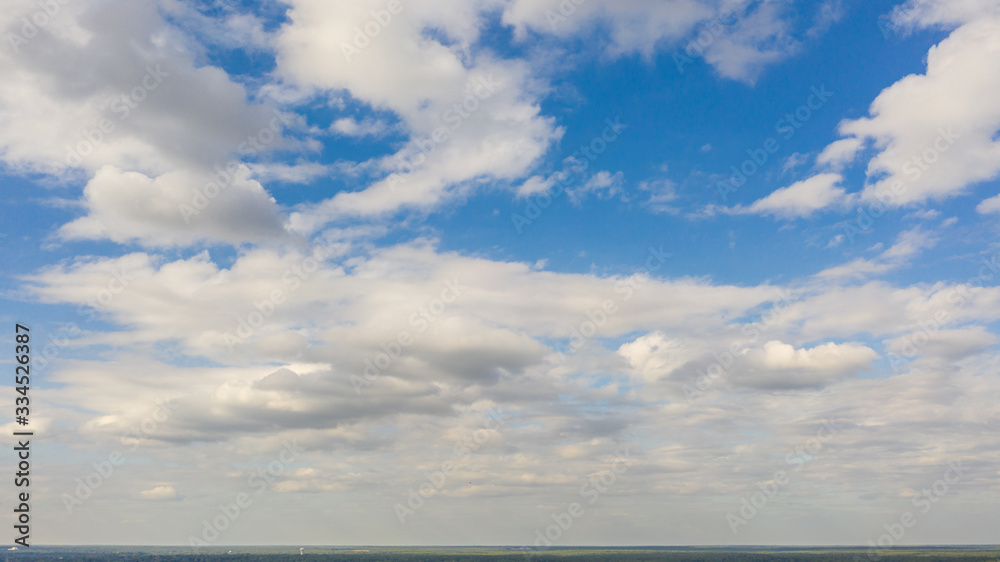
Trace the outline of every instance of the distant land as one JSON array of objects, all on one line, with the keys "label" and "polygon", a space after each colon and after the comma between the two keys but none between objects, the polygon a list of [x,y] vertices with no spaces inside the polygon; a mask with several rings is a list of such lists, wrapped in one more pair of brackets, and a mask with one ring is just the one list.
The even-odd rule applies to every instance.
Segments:
[{"label": "distant land", "polygon": [[4,551],[1,558],[6,561],[22,560],[125,561],[212,561],[217,560],[262,561],[303,560],[370,561],[443,561],[447,562],[474,561],[556,560],[563,561],[596,561],[619,560],[634,562],[657,561],[688,562],[757,561],[765,560],[835,562],[846,561],[959,560],[964,562],[981,561],[1000,562],[1000,545],[965,546],[933,546],[884,548],[877,551],[867,547],[793,547],[781,546],[695,547],[573,547],[538,549],[506,546],[458,547],[294,546],[240,547],[216,547],[193,549],[189,547],[129,546],[36,546]]}]

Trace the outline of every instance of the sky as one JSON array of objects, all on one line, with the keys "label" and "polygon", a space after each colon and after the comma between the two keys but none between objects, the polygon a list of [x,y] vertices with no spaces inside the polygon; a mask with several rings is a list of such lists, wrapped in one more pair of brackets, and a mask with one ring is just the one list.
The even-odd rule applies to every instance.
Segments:
[{"label": "sky", "polygon": [[[0,19],[1,338],[14,353],[16,323],[30,328],[30,420],[25,427],[6,415],[0,436],[13,448],[16,430],[31,430],[31,541],[36,544],[235,544],[524,545],[967,544],[996,542],[996,506],[1000,498],[1000,323],[1000,3],[996,0],[616,0],[259,0],[6,0]],[[11,376],[3,384],[9,413],[18,395]],[[11,507],[19,489],[9,480],[0,502]],[[13,475],[18,460],[9,452],[0,469]]]}]

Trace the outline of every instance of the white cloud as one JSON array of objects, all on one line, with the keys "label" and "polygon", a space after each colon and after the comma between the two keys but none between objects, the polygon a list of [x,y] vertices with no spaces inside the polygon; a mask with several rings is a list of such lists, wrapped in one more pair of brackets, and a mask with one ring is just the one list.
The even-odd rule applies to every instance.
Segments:
[{"label": "white cloud", "polygon": [[845,164],[849,163],[854,160],[858,152],[862,149],[864,144],[862,140],[854,137],[849,137],[835,141],[827,146],[816,159],[817,164],[824,166],[829,166],[837,171]]},{"label": "white cloud", "polygon": [[623,344],[618,348],[617,353],[623,357],[641,379],[647,382],[652,382],[669,375],[689,361],[695,358],[690,342],[685,343],[679,340],[668,338],[666,334],[657,331],[647,334],[627,343]]},{"label": "white cloud", "polygon": [[[650,280],[541,272],[526,264],[497,262],[434,252],[432,247],[416,244],[383,248],[368,256],[353,256],[348,275],[340,263],[352,249],[339,247],[329,250],[328,263],[303,278],[293,272],[308,258],[297,252],[256,249],[242,254],[229,269],[221,269],[204,254],[159,266],[153,257],[139,252],[111,260],[82,260],[51,269],[33,278],[38,294],[49,301],[84,305],[105,290],[115,271],[125,271],[133,280],[127,289],[99,309],[104,317],[137,328],[138,341],[165,338],[181,342],[188,352],[225,361],[233,360],[223,335],[236,332],[239,318],[248,316],[273,290],[281,290],[284,297],[266,323],[248,338],[242,353],[251,354],[256,339],[303,330],[314,346],[329,339],[328,343],[312,350],[328,358],[340,357],[354,367],[362,365],[365,353],[394,338],[400,329],[414,329],[411,317],[443,291],[447,281],[470,287],[447,309],[449,320],[424,329],[422,346],[447,348],[444,342],[483,338],[498,347],[511,337],[530,354],[538,353],[534,343],[520,337],[525,334],[534,338],[569,338],[587,317],[579,311],[613,298],[622,308],[599,327],[598,337],[614,337],[639,329],[716,326],[771,297],[769,288],[741,288],[692,279]],[[148,304],[148,298],[162,301],[154,310]],[[494,327],[509,327],[512,333],[496,332]]]},{"label": "white cloud", "polygon": [[976,209],[978,213],[983,214],[1000,213],[1000,194],[981,201],[977,206]]},{"label": "white cloud", "polygon": [[282,182],[301,184],[306,184],[317,178],[330,174],[332,166],[328,166],[314,162],[302,162],[294,164],[274,163],[251,163],[247,165],[254,178],[262,182],[266,182],[274,180]]},{"label": "white cloud", "polygon": [[859,343],[828,343],[809,348],[796,349],[793,345],[774,340],[766,342],[762,348],[748,350],[745,363],[741,361],[728,380],[733,385],[767,389],[817,387],[842,379],[855,376],[860,370],[867,369],[878,356],[875,351]]},{"label": "white cloud", "polygon": [[[0,70],[7,78],[0,86],[0,156],[13,171],[49,173],[67,182],[89,179],[85,194],[89,214],[62,231],[74,237],[151,240],[163,235],[156,245],[212,238],[228,242],[242,242],[241,234],[274,233],[281,220],[260,184],[235,186],[217,208],[199,218],[186,234],[176,204],[192,197],[192,188],[202,186],[213,169],[224,169],[234,154],[247,155],[252,146],[246,142],[268,132],[261,150],[291,145],[283,135],[287,118],[266,105],[249,101],[250,93],[218,67],[198,65],[183,33],[164,21],[152,2],[69,3],[28,42],[0,51]],[[0,25],[6,29],[39,8],[35,2],[17,2],[5,7]],[[250,211],[251,224],[239,225],[241,218],[226,211]]]},{"label": "white cloud", "polygon": [[642,204],[647,207],[653,212],[658,213],[678,213],[677,209],[671,205],[677,198],[676,187],[675,183],[666,179],[658,179],[654,180],[646,180],[639,183],[638,190],[649,193],[649,197]]},{"label": "white cloud", "polygon": [[925,209],[923,210],[915,211],[906,215],[906,218],[911,218],[923,220],[933,220],[939,217],[941,213],[935,209]]},{"label": "white cloud", "polygon": [[570,188],[566,190],[572,202],[578,204],[591,193],[600,199],[608,199],[621,194],[623,189],[624,174],[620,171],[613,174],[605,170],[601,170],[594,174],[579,188]]},{"label": "white cloud", "polygon": [[832,207],[848,205],[850,199],[843,188],[839,185],[842,181],[842,177],[838,174],[827,173],[814,176],[775,191],[766,197],[755,202],[748,207],[739,209],[737,212],[774,215],[785,218],[798,218],[807,217],[818,211]]},{"label": "white cloud", "polygon": [[871,105],[870,116],[842,123],[838,130],[849,137],[829,145],[820,158],[827,163],[841,163],[857,151],[860,143],[873,142],[878,152],[867,164],[868,183],[861,196],[871,201],[881,194],[887,203],[898,206],[945,198],[965,193],[971,185],[996,177],[1000,170],[1000,142],[996,137],[1000,124],[1000,98],[993,94],[1000,89],[1000,74],[990,71],[1000,65],[1000,15],[995,1],[956,0],[947,2],[914,1],[894,11],[894,21],[911,28],[935,26],[958,27],[928,52],[926,72],[905,77],[881,92]]},{"label": "white cloud", "polygon": [[[33,366],[49,383],[33,423],[62,448],[46,467],[46,486],[56,492],[38,496],[48,531],[66,543],[170,541],[198,531],[190,515],[226,505],[292,441],[302,452],[267,485],[267,506],[284,513],[294,541],[306,544],[337,530],[354,543],[396,543],[447,542],[459,531],[469,542],[522,544],[592,476],[604,473],[618,451],[629,450],[633,462],[591,516],[573,523],[580,536],[614,540],[625,524],[635,542],[662,542],[664,529],[676,529],[689,542],[779,542],[795,531],[833,542],[851,542],[852,524],[881,528],[885,510],[853,497],[871,491],[915,490],[935,480],[950,459],[967,463],[962,492],[935,506],[935,515],[960,526],[997,505],[998,425],[997,337],[990,328],[1000,319],[1000,287],[927,280],[906,285],[869,279],[910,263],[941,236],[935,231],[908,229],[885,252],[796,279],[776,272],[773,282],[671,276],[643,239],[619,251],[642,267],[660,263],[650,276],[550,271],[538,256],[498,259],[440,250],[429,240],[384,244],[390,225],[323,230],[326,221],[411,207],[429,208],[483,185],[516,186],[520,197],[546,192],[559,175],[534,175],[533,164],[561,133],[538,109],[547,87],[527,63],[492,54],[478,42],[485,21],[503,12],[524,38],[537,33],[574,41],[597,28],[607,31],[607,54],[673,50],[728,4],[684,2],[583,3],[563,27],[546,32],[545,1],[412,2],[345,68],[341,45],[386,2],[336,3],[294,0],[287,26],[268,32],[261,19],[224,8],[220,21],[195,13],[189,2],[131,3],[73,3],[30,47],[39,51],[7,64],[16,80],[0,86],[3,118],[24,126],[11,109],[21,104],[39,121],[40,130],[0,130],[6,164],[41,170],[62,150],[61,121],[87,117],[95,86],[159,55],[201,95],[149,108],[79,167],[86,214],[59,230],[64,239],[106,239],[155,247],[224,241],[236,251],[104,252],[104,257],[71,257],[21,278],[21,289],[9,296],[61,311],[82,329],[62,341],[55,325],[37,346]],[[328,138],[331,111],[335,134],[378,136],[385,129],[352,106],[366,103],[410,140],[390,156],[328,165],[251,158],[189,224],[179,211],[209,181],[212,161],[231,156],[227,145],[275,118],[254,97],[320,106],[323,123],[297,129]],[[832,171],[777,190],[741,212],[803,217],[850,202],[837,167],[870,149],[888,150],[875,136],[850,135],[827,148],[816,162]],[[763,63],[792,52],[781,3],[763,2],[753,18],[730,27],[704,54],[722,74],[751,82]],[[327,173],[357,177],[400,171],[408,161],[415,167],[394,190],[384,181],[298,211],[295,224],[327,247],[323,257],[310,261],[304,240],[289,236],[281,210],[262,182],[306,182]],[[757,518],[752,539],[717,534],[726,513],[789,463],[786,455],[832,418],[838,429],[786,491],[796,505],[768,505],[770,522]],[[277,82],[256,90],[202,64],[202,41],[261,52],[277,42]],[[468,82],[490,73],[505,83],[422,161],[412,160]],[[73,493],[101,453],[124,450],[137,427],[143,431],[138,461],[120,466],[80,512],[66,515],[59,492]],[[447,460],[458,468],[414,520],[400,527],[390,510]],[[959,24],[985,4],[967,1],[948,11],[926,2],[915,26]],[[621,195],[623,175],[590,168],[575,197]],[[669,180],[639,183],[640,205],[668,213],[677,193]],[[248,514],[221,539],[234,544],[260,543],[268,513]],[[727,365],[721,377],[691,403],[684,395],[714,361]],[[6,24],[39,7],[33,0],[11,0]],[[914,352],[899,373],[886,368],[879,355]],[[195,26],[194,40],[159,20],[161,12]],[[829,515],[830,500],[849,506],[850,522]],[[373,367],[379,372],[358,395],[354,380]],[[949,323],[918,337],[943,310]],[[456,448],[484,436],[474,454],[457,454]],[[492,409],[508,416],[506,424],[487,428]],[[274,147],[316,147],[282,138]],[[590,248],[573,248],[566,256],[594,256]],[[815,532],[817,516],[834,522]],[[497,520],[514,506],[520,517]],[[9,445],[13,423],[1,427]]]},{"label": "white cloud", "polygon": [[558,0],[515,0],[505,5],[503,22],[514,27],[516,37],[526,38],[529,31],[565,39],[586,31],[607,28],[609,35],[605,52],[612,56],[621,56],[638,52],[649,58],[658,50],[674,50],[677,56],[684,57],[679,64],[683,67],[696,57],[703,57],[723,77],[752,83],[765,66],[787,57],[799,49],[799,42],[792,37],[789,22],[790,14],[779,3],[733,2],[718,3],[689,0],[629,0],[606,4],[593,2],[569,3]]},{"label": "white cloud", "polygon": [[[485,521],[480,507],[509,498],[546,505],[535,513],[541,521],[590,474],[604,469],[616,451],[629,447],[636,462],[603,501],[653,514],[666,498],[702,506],[706,497],[723,497],[732,504],[785,463],[784,454],[811,438],[824,419],[837,419],[838,434],[807,468],[834,488],[857,484],[859,476],[879,469],[892,477],[920,482],[945,458],[960,453],[994,467],[1000,451],[1000,439],[955,430],[952,424],[993,424],[1000,389],[991,356],[980,352],[996,338],[988,333],[941,334],[948,344],[941,354],[930,344],[902,375],[876,371],[878,352],[863,340],[895,339],[948,305],[956,322],[988,325],[1000,317],[1000,289],[982,288],[961,310],[948,301],[954,286],[837,285],[837,279],[799,286],[781,310],[769,315],[775,288],[766,286],[735,287],[691,279],[647,279],[630,292],[616,292],[619,278],[541,271],[535,266],[443,253],[416,243],[360,253],[354,247],[340,248],[293,291],[281,279],[304,259],[297,251],[246,250],[224,269],[203,255],[181,261],[142,254],[77,260],[46,269],[27,281],[44,302],[84,304],[106,291],[117,270],[132,276],[126,288],[101,302],[101,317],[117,328],[85,332],[50,369],[47,412],[60,420],[58,428],[87,460],[95,447],[120,448],[119,437],[151,416],[148,405],[157,397],[172,397],[169,415],[143,443],[143,456],[153,460],[140,471],[117,470],[113,485],[134,489],[221,490],[211,501],[222,501],[294,439],[305,452],[268,487],[275,505],[284,505],[286,494],[334,492],[356,521],[385,522],[385,511],[448,459],[463,463],[437,500],[457,500],[449,515]],[[349,380],[403,331],[418,332],[410,317],[422,308],[442,312],[359,397]],[[218,339],[276,288],[286,289],[286,297],[234,358]],[[692,404],[681,390],[736,341],[746,345],[718,383]],[[561,357],[555,352],[609,298],[620,308],[601,321],[589,343]],[[477,433],[488,438],[476,454],[452,456],[454,448],[483,428],[492,407],[510,416],[504,426]],[[53,485],[71,490],[88,460],[54,465]],[[462,295],[442,309],[428,305],[448,279],[458,279]],[[161,503],[170,514],[162,523],[173,532],[192,499]],[[210,364],[169,365],[154,358],[173,354],[214,359]],[[493,531],[515,543],[534,529],[527,523]],[[721,512],[692,510],[682,512],[685,520],[718,522]],[[436,528],[446,519],[426,508],[413,520]],[[396,459],[391,470],[372,471],[388,454]],[[179,449],[194,469],[176,470]],[[80,523],[55,521],[71,535]],[[109,505],[124,508],[130,505],[108,494]],[[767,327],[754,338],[749,330],[765,320]],[[938,357],[961,357],[961,363],[942,364]]]},{"label": "white cloud", "polygon": [[893,23],[905,29],[938,26],[945,26],[952,27],[979,20],[984,16],[1000,14],[1000,3],[996,0],[909,0],[904,4],[897,6],[892,13]]},{"label": "white cloud", "polygon": [[946,366],[977,353],[981,353],[998,342],[998,337],[982,326],[974,326],[958,329],[946,329],[935,319],[929,318],[920,322],[920,329],[892,339],[885,343],[889,352],[908,359],[916,357],[943,361]]},{"label": "white cloud", "polygon": [[516,193],[519,198],[529,197],[533,195],[547,192],[555,184],[555,178],[552,176],[546,178],[537,175],[531,177],[526,180],[517,188]]},{"label": "white cloud", "polygon": [[[514,179],[523,176],[561,134],[551,119],[539,115],[540,89],[534,85],[529,67],[522,61],[498,58],[482,48],[471,54],[490,2],[403,3],[402,10],[385,23],[385,30],[352,52],[358,29],[372,21],[372,12],[386,9],[381,0],[334,4],[317,0],[294,0],[288,13],[289,22],[277,32],[277,75],[305,90],[337,95],[346,90],[355,99],[397,115],[411,139],[400,151],[375,163],[387,176],[359,192],[343,193],[291,216],[295,230],[312,231],[331,220],[344,215],[376,215],[406,207],[429,208],[463,193],[475,178]],[[440,32],[432,38],[424,33],[430,27]]]},{"label": "white cloud", "polygon": [[345,117],[335,120],[331,125],[330,130],[343,136],[354,137],[378,136],[384,133],[388,130],[387,124],[383,121],[367,118],[359,121],[351,117]]},{"label": "white cloud", "polygon": [[[139,172],[127,172],[108,166],[98,171],[84,189],[84,198],[90,214],[64,225],[58,232],[63,239],[109,239],[119,242],[139,241],[151,246],[184,245],[203,240],[219,240],[236,244],[249,240],[279,239],[288,236],[278,218],[278,208],[274,201],[259,183],[249,178],[250,170],[244,166],[237,168],[235,176],[221,171],[212,176],[182,171],[169,172],[152,179]],[[219,194],[210,200],[206,194]]]},{"label": "white cloud", "polygon": [[824,270],[817,274],[817,278],[826,279],[860,279],[880,275],[903,266],[910,259],[925,249],[933,247],[938,242],[938,237],[918,227],[899,233],[894,245],[889,248],[873,259],[858,258],[846,264],[835,266]]},{"label": "white cloud", "polygon": [[611,51],[619,54],[635,51],[650,54],[661,41],[678,40],[689,34],[696,24],[711,19],[716,12],[705,3],[688,0],[677,0],[646,2],[630,0],[609,5],[587,2],[565,6],[558,0],[531,1],[527,0],[514,0],[504,7],[503,22],[513,26],[518,37],[525,38],[529,29],[541,33],[567,37],[586,29],[596,20],[608,22],[611,28]]},{"label": "white cloud", "polygon": [[[149,173],[162,173],[178,167],[209,168],[225,164],[247,138],[266,128],[275,116],[271,108],[248,101],[248,92],[218,67],[197,66],[185,48],[183,35],[162,20],[152,3],[103,2],[67,5],[53,23],[15,53],[6,48],[0,56],[0,67],[9,78],[0,88],[0,114],[7,124],[0,136],[5,161],[12,166],[58,174],[70,167],[92,172],[106,165]],[[107,119],[104,133],[98,128],[101,119]],[[5,12],[15,22],[21,14]]]},{"label": "white cloud", "polygon": [[174,500],[179,497],[177,492],[173,486],[158,486],[156,487],[139,492],[139,497],[146,500],[154,500],[158,501],[169,500]]}]

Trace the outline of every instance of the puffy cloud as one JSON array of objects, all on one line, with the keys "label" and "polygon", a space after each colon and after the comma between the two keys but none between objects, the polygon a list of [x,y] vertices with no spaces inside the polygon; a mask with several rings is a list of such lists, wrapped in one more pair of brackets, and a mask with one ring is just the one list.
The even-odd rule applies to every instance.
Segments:
[{"label": "puffy cloud", "polygon": [[856,376],[859,371],[869,368],[878,355],[875,351],[859,343],[828,343],[809,348],[797,349],[791,345],[776,340],[765,343],[762,348],[749,350],[744,361],[739,362],[739,366],[727,380],[732,384],[745,387],[773,389],[790,389],[822,386],[841,379]]},{"label": "puffy cloud", "polygon": [[828,173],[816,175],[775,191],[766,197],[755,202],[747,208],[738,210],[741,212],[774,215],[787,218],[807,217],[817,211],[835,206],[845,206],[850,200],[845,191],[840,185],[842,178],[839,174]]},{"label": "puffy cloud", "polygon": [[[185,233],[176,207],[209,179],[206,175],[252,154],[289,144],[282,134],[292,121],[267,105],[251,101],[247,89],[215,66],[198,65],[183,33],[163,20],[154,2],[101,1],[67,4],[29,40],[0,53],[0,68],[7,79],[0,86],[0,156],[13,171],[49,173],[70,182],[82,177],[89,179],[84,200],[89,214],[62,232],[73,237],[104,237],[119,241],[134,239],[145,242],[162,236],[160,243],[184,243],[204,239],[228,242],[242,241],[241,235],[275,234],[279,211],[259,185],[242,182],[221,198],[218,207],[196,220],[191,233]],[[17,32],[22,18],[39,9],[36,3],[17,0],[0,15],[0,27]],[[249,211],[249,224],[238,224],[242,217],[230,213]]]},{"label": "puffy cloud", "polygon": [[156,500],[160,501],[165,500],[174,500],[178,498],[178,492],[171,486],[157,486],[157,487],[139,492],[139,497],[146,500]]},{"label": "puffy cloud", "polygon": [[889,204],[899,206],[950,197],[967,192],[971,185],[996,177],[1000,171],[1000,143],[996,140],[1000,125],[1000,102],[994,94],[1000,87],[1000,75],[988,70],[1000,64],[1000,14],[995,1],[963,0],[932,2],[920,0],[908,3],[893,12],[893,21],[903,27],[918,28],[937,26],[955,28],[949,36],[928,52],[926,72],[907,76],[881,92],[871,105],[869,117],[843,122],[838,129],[847,137],[828,146],[820,156],[820,163],[839,164],[858,154],[861,144],[871,142],[877,151],[867,165],[868,182],[862,194],[865,199],[872,200],[879,196]]},{"label": "puffy cloud", "polygon": [[652,382],[669,375],[675,370],[681,367],[694,358],[691,347],[691,343],[669,338],[663,332],[652,332],[620,346],[617,351],[635,371],[641,379],[647,382]]},{"label": "puffy cloud", "polygon": [[[279,505],[284,494],[333,493],[366,525],[398,525],[391,508],[448,460],[457,468],[411,524],[435,528],[450,517],[476,519],[483,503],[514,501],[557,505],[627,449],[633,461],[603,502],[653,514],[665,498],[704,507],[706,497],[725,497],[732,505],[774,474],[831,419],[836,432],[820,451],[799,459],[813,477],[789,488],[789,493],[835,494],[877,470],[896,483],[917,487],[955,455],[974,460],[968,481],[988,476],[1000,452],[1000,440],[984,429],[997,418],[995,402],[1000,392],[987,348],[996,338],[980,329],[940,330],[941,350],[928,343],[906,371],[894,376],[880,366],[874,344],[859,341],[870,335],[901,351],[893,341],[945,306],[955,321],[987,325],[1000,317],[1000,291],[983,287],[962,307],[948,302],[954,286],[837,285],[837,279],[801,283],[771,315],[774,287],[735,287],[688,279],[638,279],[630,292],[615,278],[548,272],[531,266],[438,252],[426,244],[401,245],[362,253],[345,243],[308,268],[301,253],[248,249],[223,269],[203,255],[178,261],[138,253],[118,259],[83,259],[45,270],[30,280],[36,295],[47,302],[82,304],[84,331],[49,369],[45,411],[61,421],[49,430],[89,457],[96,442],[112,450],[133,445],[129,432],[142,427],[142,471],[119,468],[107,488],[204,490],[207,482],[223,490],[203,502],[206,510],[241,488],[293,441],[302,451],[267,488]],[[716,356],[723,357],[733,341],[745,344],[717,385],[689,403],[682,392]],[[233,356],[219,336],[255,310],[271,313]],[[614,299],[619,311],[607,315],[587,342],[560,356],[559,350],[606,299]],[[381,354],[398,356],[358,393],[352,380]],[[55,467],[53,484],[71,490],[87,460]],[[685,510],[684,518],[719,523],[732,508]],[[86,320],[88,301],[119,329],[100,332]],[[201,504],[192,493],[161,505],[190,511]],[[528,524],[498,530],[502,537],[531,536]],[[165,353],[192,357],[183,366],[158,361]],[[284,300],[272,309],[263,301],[282,288]],[[413,343],[395,348],[400,331],[409,331]],[[393,470],[371,470],[388,456],[394,458]],[[178,447],[185,452],[184,470],[176,469]],[[552,510],[526,511],[543,522]],[[287,273],[300,282],[295,290],[283,281]],[[154,400],[170,399],[161,416]],[[959,361],[930,361],[931,354]],[[214,360],[201,365],[197,354]]]},{"label": "puffy cloud", "polygon": [[108,166],[98,171],[84,189],[84,200],[89,210],[88,215],[63,226],[59,232],[64,239],[109,239],[119,242],[138,240],[150,246],[185,245],[201,240],[219,240],[237,244],[244,241],[279,239],[286,236],[275,201],[259,183],[249,178],[249,169],[243,165],[209,175],[192,173],[186,170],[169,172],[153,179],[139,172],[127,172]]},{"label": "puffy cloud", "polygon": [[[217,67],[196,65],[180,32],[162,20],[152,2],[104,1],[63,6],[58,18],[15,52],[6,48],[0,58],[0,67],[10,79],[0,86],[0,115],[6,124],[0,138],[4,160],[14,167],[60,174],[68,167],[94,171],[106,165],[149,173],[162,173],[178,167],[209,168],[224,165],[246,140],[268,127],[277,116],[272,108],[249,101],[246,89]],[[18,2],[6,10],[0,25],[13,29],[25,14],[38,8],[34,2]]]},{"label": "puffy cloud", "polygon": [[861,139],[853,137],[849,137],[835,141],[827,146],[816,158],[817,165],[828,166],[837,169],[854,160],[859,150],[863,149],[864,143]]},{"label": "puffy cloud", "polygon": [[1000,213],[1000,195],[996,195],[980,202],[976,208],[977,212],[983,214]]},{"label": "puffy cloud", "polygon": [[517,196],[522,198],[541,193],[546,193],[554,184],[556,180],[552,177],[546,178],[536,175],[529,178],[522,183],[516,190]]},{"label": "puffy cloud", "polygon": [[344,117],[336,120],[332,123],[330,129],[335,133],[350,137],[379,136],[387,131],[388,127],[383,121],[367,118],[359,121],[351,117]]},{"label": "puffy cloud", "polygon": [[[463,2],[402,4],[394,15],[378,0],[335,5],[317,0],[294,0],[288,13],[289,22],[276,35],[278,75],[301,88],[336,94],[346,91],[355,99],[398,116],[411,139],[399,152],[374,162],[386,176],[359,192],[341,193],[327,201],[293,215],[292,224],[297,230],[310,231],[342,215],[376,215],[406,207],[428,208],[462,193],[462,186],[476,178],[515,179],[523,175],[561,134],[551,119],[540,115],[539,91],[525,62],[498,58],[479,48],[474,56],[469,53],[476,40],[489,2]],[[426,28],[438,29],[440,36],[425,35]],[[376,31],[370,38],[363,30],[367,26]],[[374,20],[373,13],[382,14],[382,24]],[[365,72],[357,72],[359,63],[364,65]],[[316,66],[315,60],[324,60],[328,63]]]}]

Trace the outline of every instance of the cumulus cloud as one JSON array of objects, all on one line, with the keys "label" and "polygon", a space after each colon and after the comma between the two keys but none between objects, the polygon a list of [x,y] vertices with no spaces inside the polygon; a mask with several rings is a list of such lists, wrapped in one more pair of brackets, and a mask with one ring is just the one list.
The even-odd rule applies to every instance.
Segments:
[{"label": "cumulus cloud", "polygon": [[781,389],[817,387],[845,378],[855,376],[860,370],[868,368],[878,355],[875,351],[859,343],[828,343],[809,348],[797,348],[779,341],[768,341],[762,348],[749,350],[746,359],[728,380],[735,385],[756,388]]},{"label": "cumulus cloud", "polygon": [[286,236],[275,201],[259,183],[249,178],[250,172],[244,165],[210,175],[193,173],[185,170],[171,172],[152,178],[138,172],[127,172],[108,166],[98,171],[84,188],[84,200],[89,210],[89,215],[64,225],[58,233],[65,239],[109,239],[119,242],[140,241],[150,246],[185,245],[201,240],[218,240],[238,244],[244,241],[279,239]]},{"label": "cumulus cloud", "polygon": [[977,205],[976,210],[981,214],[985,214],[1000,213],[1000,195],[997,195],[984,200]]},{"label": "cumulus cloud", "polygon": [[757,201],[745,208],[739,208],[737,212],[760,214],[768,214],[786,218],[798,218],[807,217],[820,210],[836,206],[846,206],[851,199],[840,185],[842,178],[839,174],[819,174],[775,191],[766,197]]},{"label": "cumulus cloud", "polygon": [[[9,168],[23,172],[42,172],[72,182],[82,177],[89,179],[84,198],[88,214],[63,233],[73,237],[147,241],[162,235],[162,243],[185,243],[206,238],[238,243],[241,234],[273,234],[280,221],[277,208],[259,185],[237,185],[223,196],[219,207],[199,219],[189,234],[178,221],[177,203],[191,199],[194,190],[203,186],[212,170],[225,169],[230,161],[288,144],[283,132],[292,121],[272,106],[250,100],[250,93],[218,67],[197,64],[186,44],[186,37],[162,18],[153,2],[101,2],[68,4],[28,42],[0,53],[0,68],[8,79],[0,87],[0,118],[6,125],[0,133],[0,154]],[[0,27],[13,29],[38,5],[19,1],[9,5],[0,19]],[[237,226],[242,218],[230,213],[249,211],[251,224]]]},{"label": "cumulus cloud", "polygon": [[690,345],[675,339],[671,339],[661,332],[652,332],[620,346],[617,351],[628,363],[641,379],[647,382],[652,382],[671,373],[694,358]]},{"label": "cumulus cloud", "polygon": [[174,500],[178,498],[178,492],[171,486],[157,486],[157,487],[142,491],[139,493],[139,497],[146,500],[154,500],[158,501],[169,500]]},{"label": "cumulus cloud", "polygon": [[823,166],[828,166],[834,169],[838,169],[854,160],[857,154],[864,147],[864,142],[860,139],[853,137],[849,137],[835,141],[827,146],[816,158],[816,164]]},{"label": "cumulus cloud", "polygon": [[[278,76],[304,89],[334,94],[346,90],[354,98],[373,107],[389,110],[399,117],[411,139],[401,150],[376,162],[384,176],[360,192],[342,193],[327,201],[292,215],[292,226],[298,230],[311,231],[336,217],[347,215],[376,215],[406,207],[428,208],[462,193],[462,186],[479,177],[510,180],[521,177],[561,134],[551,119],[540,115],[539,97],[529,69],[523,61],[499,58],[482,48],[473,57],[467,53],[478,38],[487,3],[475,2],[406,5],[385,24],[389,30],[355,47],[357,31],[373,19],[372,12],[385,9],[379,0],[347,4],[331,4],[314,0],[294,0],[288,13],[289,22],[276,34]],[[440,30],[440,37],[427,37],[423,31],[428,27]],[[365,64],[365,72],[357,72],[358,64]],[[327,65],[312,64],[321,58]]]},{"label": "cumulus cloud", "polygon": [[[893,341],[945,306],[957,322],[986,326],[1000,318],[1000,290],[981,288],[962,308],[948,302],[956,286],[894,286],[881,282],[840,286],[836,278],[812,286],[806,281],[781,298],[768,286],[733,287],[696,279],[624,278],[550,272],[525,264],[466,257],[417,243],[363,251],[344,243],[308,267],[301,251],[248,250],[223,269],[204,255],[181,260],[136,253],[116,259],[81,259],[50,268],[28,280],[39,300],[80,306],[83,334],[76,336],[49,377],[48,408],[75,442],[121,447],[120,437],[147,421],[142,455],[158,461],[140,472],[116,471],[115,481],[133,490],[204,489],[206,477],[217,486],[242,486],[292,442],[304,452],[269,487],[278,503],[284,494],[333,493],[356,508],[353,517],[373,523],[446,460],[458,465],[452,480],[431,501],[451,501],[462,518],[479,518],[473,506],[501,497],[536,502],[576,494],[588,475],[605,469],[617,451],[629,449],[635,461],[615,492],[625,497],[690,498],[694,506],[717,494],[735,498],[772,474],[788,452],[807,441],[825,420],[836,419],[837,435],[809,467],[821,482],[844,486],[878,468],[901,482],[918,481],[949,455],[974,449],[983,463],[1000,455],[1000,439],[944,429],[956,419],[992,424],[999,387],[985,352],[996,338],[979,330],[940,332],[942,349],[926,344],[920,353],[963,361],[958,373],[948,361],[916,360],[898,375],[881,371],[873,339],[887,341],[886,350],[905,351]],[[747,350],[734,355],[720,382],[689,404],[682,390],[735,342]],[[254,312],[269,311],[267,321],[248,335],[235,358],[221,336]],[[582,327],[609,298],[618,305],[584,345],[566,348]],[[188,453],[195,471],[163,468],[180,447]],[[155,359],[164,352],[213,359],[176,365]],[[358,393],[351,376],[364,377],[370,361],[375,377]],[[186,495],[162,504],[188,510],[199,503]],[[392,471],[370,469],[388,454],[398,461]],[[723,520],[724,510],[685,515],[710,521]],[[111,327],[99,330],[85,319],[92,310]],[[418,520],[438,526],[441,516],[427,508]],[[112,350],[78,359],[77,350]],[[170,399],[162,417],[155,406],[158,398]],[[60,478],[69,484],[78,475],[71,469]],[[396,347],[404,330],[413,342]],[[265,304],[277,288],[281,303]],[[481,441],[473,455],[461,447]],[[443,291],[450,280],[459,296]],[[927,449],[928,435],[942,445]],[[491,410],[505,421],[491,423]]]},{"label": "cumulus cloud", "polygon": [[1000,170],[1000,143],[996,140],[1000,125],[1000,103],[993,94],[1000,86],[1000,74],[986,70],[1000,65],[1000,14],[994,1],[968,1],[930,2],[918,0],[897,8],[893,13],[893,21],[903,29],[942,27],[953,29],[951,34],[928,52],[926,69],[923,73],[906,76],[881,92],[871,104],[868,117],[842,122],[838,131],[847,137],[828,146],[817,160],[823,164],[842,164],[859,154],[861,145],[872,142],[877,152],[867,163],[867,182],[862,198],[872,201],[879,197],[891,205],[900,206],[951,197],[967,192],[976,184],[996,177]]}]

